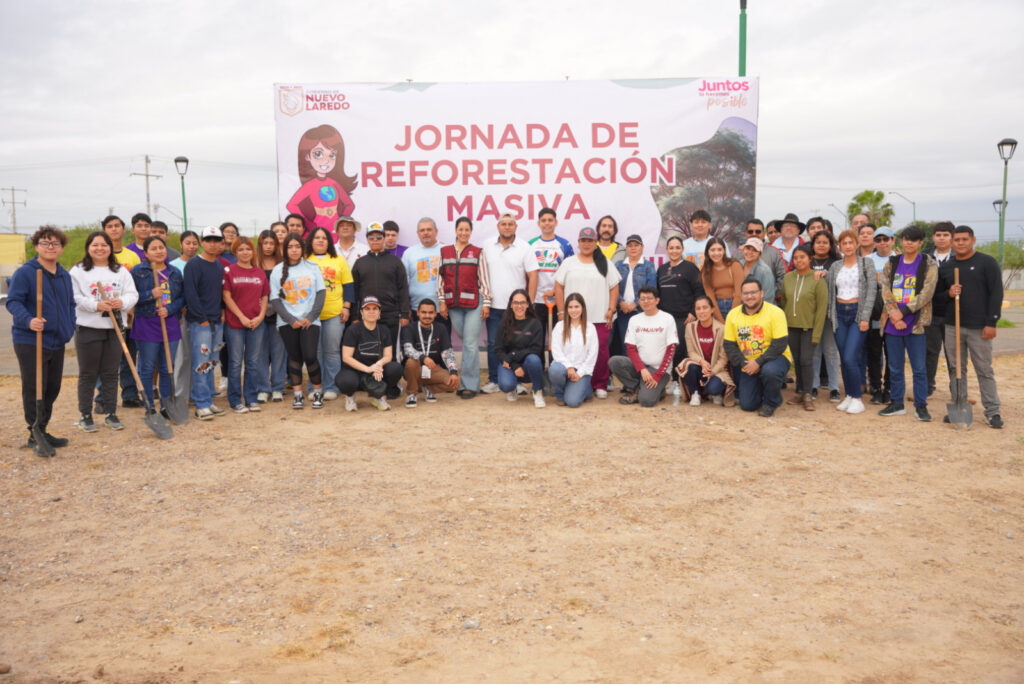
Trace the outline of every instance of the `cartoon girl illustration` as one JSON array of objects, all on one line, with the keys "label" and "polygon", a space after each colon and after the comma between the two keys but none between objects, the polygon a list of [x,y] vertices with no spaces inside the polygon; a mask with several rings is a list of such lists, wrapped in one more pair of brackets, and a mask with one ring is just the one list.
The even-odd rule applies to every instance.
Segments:
[{"label": "cartoon girl illustration", "polygon": [[357,176],[346,175],[344,169],[345,150],[343,140],[339,132],[332,126],[324,124],[306,131],[300,139],[298,147],[298,168],[302,185],[287,204],[288,211],[306,217],[306,234],[315,227],[324,227],[336,241],[334,230],[337,216],[351,216],[355,206],[349,194],[356,188]]}]

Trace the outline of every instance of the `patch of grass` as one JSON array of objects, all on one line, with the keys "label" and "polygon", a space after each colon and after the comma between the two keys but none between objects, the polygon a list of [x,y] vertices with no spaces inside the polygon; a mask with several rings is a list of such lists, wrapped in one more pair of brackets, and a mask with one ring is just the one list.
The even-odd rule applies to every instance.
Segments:
[{"label": "patch of grass", "polygon": [[1005,318],[1000,318],[997,322],[996,328],[1014,328],[1018,326],[1015,323]]}]

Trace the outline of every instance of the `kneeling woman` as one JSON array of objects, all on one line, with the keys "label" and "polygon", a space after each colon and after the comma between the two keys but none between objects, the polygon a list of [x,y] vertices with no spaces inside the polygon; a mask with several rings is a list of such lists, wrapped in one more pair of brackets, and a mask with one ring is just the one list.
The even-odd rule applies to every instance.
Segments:
[{"label": "kneeling woman", "polygon": [[302,375],[304,363],[313,389],[311,398],[313,409],[323,408],[323,401],[321,369],[317,357],[319,338],[319,318],[326,296],[324,281],[319,267],[303,258],[304,244],[298,233],[291,233],[283,240],[284,260],[273,269],[270,281],[271,296],[270,301],[277,316],[277,327],[287,352],[288,374],[293,393],[293,409],[302,409],[304,405]]},{"label": "kneeling woman", "polygon": [[393,360],[394,342],[387,326],[379,324],[381,308],[379,300],[374,295],[362,298],[360,320],[349,325],[345,330],[342,342],[342,366],[336,378],[336,383],[340,392],[346,396],[345,409],[349,411],[357,411],[354,395],[356,391],[363,390],[369,395],[371,404],[382,412],[391,409],[385,397],[387,386],[396,386],[402,375],[402,366]]},{"label": "kneeling woman", "polygon": [[499,325],[499,332],[494,345],[494,353],[500,363],[498,370],[498,383],[501,391],[505,392],[509,401],[517,401],[517,384],[522,381],[531,382],[535,406],[541,408],[545,406],[542,390],[543,378],[544,329],[536,317],[527,292],[523,289],[517,289],[512,293]]},{"label": "kneeling woman", "polygon": [[687,324],[684,333],[688,355],[677,367],[678,374],[684,379],[683,392],[692,406],[700,406],[702,393],[712,399],[714,403],[729,407],[735,405],[735,384],[728,367],[728,359],[723,347],[724,324],[713,316],[716,310],[709,296],[698,295],[695,300],[695,312],[698,319]]},{"label": "kneeling woman", "polygon": [[598,356],[599,342],[595,326],[588,322],[585,303],[580,293],[572,293],[565,300],[566,318],[555,325],[551,339],[552,362],[548,371],[558,404],[576,408],[592,396],[591,377]]},{"label": "kneeling woman", "polygon": [[151,407],[153,403],[153,379],[155,370],[159,368],[159,386],[161,413],[167,418],[166,405],[171,399],[171,385],[163,345],[163,328],[165,326],[172,359],[181,339],[181,329],[178,317],[184,305],[183,277],[176,267],[169,266],[166,262],[167,250],[163,237],[151,236],[144,241],[145,261],[134,267],[131,272],[139,296],[135,311],[135,317],[130,336],[135,340],[138,351],[138,372]]}]

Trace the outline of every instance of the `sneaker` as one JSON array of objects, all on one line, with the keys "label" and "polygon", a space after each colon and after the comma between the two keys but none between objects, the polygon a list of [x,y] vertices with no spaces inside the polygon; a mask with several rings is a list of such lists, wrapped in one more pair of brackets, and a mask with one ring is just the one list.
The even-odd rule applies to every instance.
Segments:
[{"label": "sneaker", "polygon": [[950,424],[951,422],[949,415],[947,414],[948,415],[944,416],[942,422],[946,424]]},{"label": "sneaker", "polygon": [[312,409],[322,409],[324,405],[324,393],[320,391],[314,391],[311,396],[311,405]]},{"label": "sneaker", "polygon": [[248,408],[243,404],[239,404],[232,407],[232,411],[237,414],[242,414],[248,412]]},{"label": "sneaker", "polygon": [[480,392],[487,394],[492,394],[500,392],[500,388],[496,383],[492,382],[488,382],[481,388]]},{"label": "sneaker", "polygon": [[723,398],[721,394],[715,394],[710,396],[714,405],[723,405]]},{"label": "sneaker", "polygon": [[595,389],[595,396],[599,399],[606,399],[608,395],[607,390],[603,389]]},{"label": "sneaker", "polygon": [[112,430],[117,431],[124,429],[124,425],[120,422],[116,414],[108,414],[105,419],[105,425]]},{"label": "sneaker", "polygon": [[260,412],[261,408],[258,401],[247,404],[247,408],[249,412]]},{"label": "sneaker", "polygon": [[77,427],[87,433],[98,431],[99,427],[95,424],[91,415],[82,415],[77,424]]},{"label": "sneaker", "polygon": [[851,404],[853,400],[853,398],[849,396],[845,396],[847,397],[841,401],[836,408],[837,410],[845,412]]},{"label": "sneaker", "polygon": [[904,406],[902,403],[890,402],[887,406],[879,411],[878,415],[886,417],[905,415],[906,411]]},{"label": "sneaker", "polygon": [[883,393],[879,390],[873,393],[869,403],[879,405],[885,403],[883,400]]},{"label": "sneaker", "polygon": [[270,396],[268,392],[259,392],[257,396],[257,402],[261,404],[265,403],[269,400]]},{"label": "sneaker", "polygon": [[915,406],[915,413],[918,420],[924,422],[931,422],[932,419],[930,414],[925,406]]},{"label": "sneaker", "polygon": [[405,404],[406,408],[416,408],[418,404],[416,394],[409,394],[406,399]]},{"label": "sneaker", "polygon": [[693,392],[689,401],[690,406],[701,406],[701,398],[699,392]]},{"label": "sneaker", "polygon": [[989,426],[996,429],[1000,429],[1003,428],[1003,421],[998,413],[986,418],[986,421]]},{"label": "sneaker", "polygon": [[143,408],[144,404],[137,398],[122,399],[122,407],[127,408]]},{"label": "sneaker", "polygon": [[160,407],[159,414],[169,423],[173,422],[171,418],[167,409]]},{"label": "sneaker", "polygon": [[506,393],[507,401],[512,402],[517,401],[518,397],[518,393],[514,390]]},{"label": "sneaker", "polygon": [[525,395],[529,392],[525,385],[521,383],[517,383],[516,388],[516,392],[521,395]]},{"label": "sneaker", "polygon": [[681,394],[681,390],[680,385],[678,381],[672,381],[666,386],[665,393],[666,396],[673,395]]},{"label": "sneaker", "polygon": [[228,382],[227,378],[223,377],[219,380],[218,391],[226,391],[228,387]]},{"label": "sneaker", "polygon": [[815,388],[811,390],[810,394],[813,400],[816,400],[818,396],[818,388]]},{"label": "sneaker", "polygon": [[882,391],[882,403],[886,404],[893,403],[893,400],[889,391]]},{"label": "sneaker", "polygon": [[345,410],[349,412],[354,412],[358,410],[356,402],[353,396],[346,396],[345,405]]},{"label": "sneaker", "polygon": [[211,404],[209,409],[214,416],[220,416],[225,414],[225,410],[220,408],[215,405]]},{"label": "sneaker", "polygon": [[322,400],[327,401],[331,401],[336,400],[338,396],[338,392],[331,390],[323,392]]},{"label": "sneaker", "polygon": [[619,399],[619,403],[625,405],[629,405],[636,404],[638,400],[636,393],[623,389],[622,391],[622,395]]},{"label": "sneaker", "polygon": [[69,444],[69,440],[66,438],[62,438],[54,436],[44,430],[43,435],[47,443],[51,446],[55,448],[59,448],[67,446]]},{"label": "sneaker", "polygon": [[[200,408],[195,410],[195,416],[200,420],[209,420],[214,419],[215,415],[210,408]],[[109,423],[109,416],[108,415],[108,425]]]},{"label": "sneaker", "polygon": [[432,403],[437,401],[437,396],[428,388],[425,387],[423,388],[425,400]]},{"label": "sneaker", "polygon": [[293,399],[292,408],[298,410],[304,409],[304,397],[301,393],[293,394]]},{"label": "sneaker", "polygon": [[391,408],[387,401],[385,397],[378,398],[370,397],[370,403],[376,408],[380,411],[387,411]]},{"label": "sneaker", "polygon": [[775,411],[775,408],[766,405],[762,405],[758,411],[758,415],[763,417],[768,418],[772,417]]},{"label": "sneaker", "polygon": [[863,403],[862,399],[853,398],[845,411],[849,414],[858,414],[862,413],[867,409]]},{"label": "sneaker", "polygon": [[270,399],[274,402],[283,402],[283,393],[280,391],[273,391]]},{"label": "sneaker", "polygon": [[400,387],[395,386],[393,387],[388,387],[386,391],[385,397],[392,400],[397,399],[401,396],[402,391]]},{"label": "sneaker", "polygon": [[542,391],[535,391],[533,395],[534,404],[536,408],[542,408],[546,407],[546,403]]},{"label": "sneaker", "polygon": [[829,403],[840,403],[841,397],[839,390],[831,390],[829,393]]},{"label": "sneaker", "polygon": [[98,415],[105,415],[105,411],[101,402],[99,401],[94,401],[93,412]]}]

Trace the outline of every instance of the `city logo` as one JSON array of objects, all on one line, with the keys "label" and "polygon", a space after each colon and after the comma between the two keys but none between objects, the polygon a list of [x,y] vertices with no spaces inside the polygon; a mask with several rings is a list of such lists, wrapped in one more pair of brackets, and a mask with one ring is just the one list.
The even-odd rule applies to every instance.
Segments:
[{"label": "city logo", "polygon": [[304,90],[302,86],[280,86],[278,92],[278,102],[280,111],[284,114],[290,116],[295,116],[303,110],[304,100]]}]

